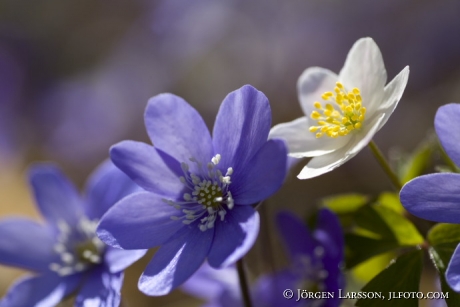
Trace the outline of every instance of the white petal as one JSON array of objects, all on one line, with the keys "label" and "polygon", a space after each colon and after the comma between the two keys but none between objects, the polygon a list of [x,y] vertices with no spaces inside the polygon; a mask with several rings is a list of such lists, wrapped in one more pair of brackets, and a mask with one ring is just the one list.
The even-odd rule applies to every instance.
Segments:
[{"label": "white petal", "polygon": [[385,124],[391,115],[398,104],[399,100],[400,100],[406,86],[408,80],[409,74],[409,67],[407,66],[384,88],[384,97],[383,102],[378,108],[376,112],[379,113],[385,113],[385,117],[381,123],[380,128]]},{"label": "white petal", "polygon": [[349,91],[355,87],[359,88],[363,100],[363,104],[367,109],[367,114],[371,116],[383,100],[384,90],[384,86],[387,80],[387,76],[381,52],[375,42],[370,38],[362,38],[355,43],[349,52],[343,68],[339,75],[339,79]]},{"label": "white petal", "polygon": [[307,179],[319,176],[328,172],[342,165],[361,151],[372,139],[375,134],[379,129],[381,121],[385,118],[383,113],[380,117],[375,117],[367,124],[366,129],[361,131],[358,133],[352,133],[353,136],[349,142],[343,147],[336,151],[321,156],[315,157],[309,161],[309,162],[302,170],[297,177],[300,179]]},{"label": "white petal", "polygon": [[304,112],[307,117],[311,115],[311,113],[314,109],[314,101],[322,101],[321,96],[324,92],[333,91],[333,90],[338,79],[337,75],[329,70],[323,68],[317,67],[310,67],[305,70],[298,79],[297,86],[298,95],[301,106]]},{"label": "white petal", "polygon": [[365,129],[359,132],[356,136],[347,146],[348,150],[346,155],[355,155],[365,147],[371,141],[373,137],[376,133],[381,127],[381,123],[385,118],[385,114],[380,114],[380,116],[376,116],[370,119],[366,124]]},{"label": "white petal", "polygon": [[325,136],[317,139],[315,133],[310,132],[309,128],[317,123],[308,117],[302,117],[290,122],[279,124],[272,128],[269,135],[269,138],[280,138],[285,140],[289,150],[289,155],[298,158],[320,156],[336,150],[344,146],[350,140],[351,134],[336,138],[332,138]]},{"label": "white petal", "polygon": [[347,161],[353,157],[351,156],[347,156],[348,145],[338,150],[321,156],[312,158],[309,162],[301,171],[296,178],[303,179],[307,179],[319,176],[328,172],[329,172],[343,164]]}]

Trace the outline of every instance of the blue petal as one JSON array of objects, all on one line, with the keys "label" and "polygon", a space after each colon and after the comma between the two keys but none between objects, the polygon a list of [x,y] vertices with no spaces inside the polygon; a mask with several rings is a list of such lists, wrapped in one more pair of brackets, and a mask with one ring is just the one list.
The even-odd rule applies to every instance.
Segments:
[{"label": "blue petal", "polygon": [[236,205],[232,210],[228,210],[226,215],[224,221],[216,221],[215,225],[216,229],[215,236],[211,249],[208,256],[208,261],[211,266],[216,268],[220,267],[224,267],[234,263],[245,255],[253,245],[258,235],[260,220],[259,215],[251,206],[240,206]]},{"label": "blue petal", "polygon": [[460,166],[460,134],[457,132],[460,131],[460,104],[455,103],[451,103],[440,107],[437,112],[435,118],[435,129],[438,137],[444,149],[449,156],[457,166]]},{"label": "blue petal", "polygon": [[81,216],[83,216],[83,205],[82,200],[74,186],[64,175],[58,168],[51,164],[39,164],[30,168],[29,173],[30,181],[38,207],[42,214],[50,224],[55,225],[60,221],[64,221],[72,226],[76,225]]},{"label": "blue petal", "polygon": [[9,289],[7,294],[0,302],[0,307],[54,307],[66,296],[75,290],[81,279],[81,274],[73,275],[63,278],[52,273],[46,275],[34,277],[28,276],[19,280]]},{"label": "blue petal", "polygon": [[123,283],[123,272],[113,274],[105,270],[102,265],[90,271],[76,299],[75,306],[78,307],[92,307],[96,306],[101,307],[111,307],[120,305],[121,297],[120,291]]},{"label": "blue petal", "polygon": [[[258,303],[262,306],[285,307],[308,305],[309,304],[300,304],[296,301],[297,297],[297,291],[298,285],[301,285],[303,281],[299,278],[299,274],[295,274],[295,272],[289,269],[285,269],[277,272],[261,276],[257,281],[254,287],[253,298],[257,298]],[[294,297],[290,300],[284,298],[282,294],[285,289],[292,289],[294,292]]]},{"label": "blue petal", "polygon": [[460,223],[460,174],[446,173],[438,173],[436,174],[431,174],[418,177],[410,181],[404,185],[400,193],[400,200],[404,207],[411,213],[421,218],[428,220],[446,223]]},{"label": "blue petal", "polygon": [[241,172],[235,171],[235,175],[240,174],[239,176],[231,176],[232,184],[229,186],[236,203],[242,205],[248,205],[257,203],[267,198],[277,191],[282,185],[286,176],[287,156],[287,150],[284,142],[278,139],[274,139],[266,142]]},{"label": "blue petal", "polygon": [[218,299],[226,289],[233,289],[236,291],[240,291],[238,274],[234,266],[221,269],[215,269],[205,262],[196,273],[181,286],[182,291],[204,300],[209,301]]},{"label": "blue petal", "polygon": [[182,173],[179,163],[171,157],[157,150],[153,147],[142,142],[128,141],[123,141],[111,147],[110,154],[113,163],[125,173],[137,184],[146,190],[166,196],[177,195],[184,187],[179,178]]},{"label": "blue petal", "polygon": [[286,211],[283,211],[277,214],[276,219],[278,230],[289,253],[291,259],[295,259],[300,256],[305,255],[312,255],[317,243],[306,226],[299,217],[290,212]]},{"label": "blue petal", "polygon": [[55,234],[52,228],[41,225],[31,220],[19,218],[11,218],[0,221],[0,263],[7,265],[15,266],[36,271],[48,271],[49,264],[53,261],[56,256],[53,250],[55,242]]},{"label": "blue petal", "polygon": [[216,154],[221,154],[221,161],[219,165],[224,172],[229,167],[234,167],[234,177],[243,176],[246,171],[246,165],[266,142],[271,124],[271,112],[268,100],[264,94],[248,84],[241,88],[227,95],[219,109],[213,131],[213,139],[214,149]]},{"label": "blue petal", "polygon": [[452,289],[457,292],[460,292],[460,243],[456,248],[452,256],[446,271],[446,278],[447,282]]},{"label": "blue petal", "polygon": [[211,137],[207,127],[199,113],[184,100],[177,96],[170,94],[160,94],[150,99],[146,109],[144,118],[148,134],[155,147],[167,153],[180,162],[188,162],[192,156],[203,163],[211,162],[213,151]]},{"label": "blue petal", "polygon": [[97,230],[97,234],[102,241],[111,246],[126,249],[148,249],[162,244],[168,240],[177,231],[185,225],[179,220],[172,220],[170,216],[179,215],[180,211],[162,201],[162,197],[153,193],[145,192],[140,192],[128,196],[120,201],[107,212],[102,218]]},{"label": "blue petal", "polygon": [[87,198],[85,203],[86,215],[91,219],[100,219],[104,213],[118,201],[124,197],[140,189],[127,175],[120,170],[109,160],[107,160],[98,167],[93,173],[88,181],[86,189],[86,194]]},{"label": "blue petal", "polygon": [[321,209],[318,215],[317,226],[313,234],[314,238],[324,247],[326,251],[325,256],[337,265],[343,260],[344,254],[344,239],[342,230],[340,222],[337,216],[328,209]]},{"label": "blue petal", "polygon": [[108,247],[106,251],[104,256],[105,260],[105,264],[108,268],[111,273],[116,273],[124,270],[132,264],[144,256],[147,250],[124,250],[113,248]]},{"label": "blue petal", "polygon": [[203,263],[209,251],[214,235],[211,230],[203,231],[199,230],[196,224],[192,224],[183,228],[178,232],[165,244],[158,250],[140,278],[138,286],[143,293],[154,296],[165,295],[169,293],[188,279]]}]

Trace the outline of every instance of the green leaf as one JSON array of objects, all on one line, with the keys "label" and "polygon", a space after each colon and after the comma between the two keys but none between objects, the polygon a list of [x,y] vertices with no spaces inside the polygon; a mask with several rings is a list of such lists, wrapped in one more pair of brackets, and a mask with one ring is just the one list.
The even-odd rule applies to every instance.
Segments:
[{"label": "green leaf", "polygon": [[379,205],[373,205],[360,207],[353,216],[353,225],[352,232],[345,235],[346,251],[346,267],[351,268],[372,257],[401,247],[407,247],[416,246],[423,243],[424,239],[410,221],[395,211],[387,207]]},{"label": "green leaf", "polygon": [[344,214],[351,213],[363,206],[369,201],[369,197],[365,195],[354,193],[344,194],[328,197],[322,199],[322,204],[338,215]]},{"label": "green leaf", "polygon": [[427,167],[430,162],[431,156],[433,152],[433,141],[431,137],[429,140],[424,142],[415,149],[414,152],[409,155],[402,164],[399,170],[400,175],[400,179],[403,184],[416,177],[422,174]]},{"label": "green leaf", "polygon": [[388,192],[384,192],[379,195],[379,196],[377,200],[377,203],[382,206],[389,208],[401,214],[401,213],[405,212],[405,210],[401,203],[399,199],[399,195],[398,193]]},{"label": "green leaf", "polygon": [[460,224],[449,224],[439,223],[432,227],[429,232],[427,237],[429,242],[432,246],[441,244],[446,243],[453,243],[451,242],[460,243]]},{"label": "green leaf", "polygon": [[394,299],[388,300],[392,292],[417,292],[419,288],[419,284],[422,270],[423,254],[422,250],[416,250],[411,252],[404,254],[399,257],[367,284],[363,288],[361,293],[380,293],[382,297],[381,299],[358,299],[355,306],[364,307],[385,307],[389,306],[396,307],[418,307],[418,299]]},{"label": "green leaf", "polygon": [[445,279],[445,272],[451,257],[454,251],[457,246],[457,242],[452,242],[448,243],[444,243],[432,246],[429,250],[430,257],[438,271],[441,282],[441,289],[444,293],[448,293],[448,299],[445,299],[448,307],[456,307],[460,306],[460,294],[452,290],[448,285]]},{"label": "green leaf", "polygon": [[366,260],[372,257],[398,248],[398,244],[397,241],[393,240],[377,239],[359,235],[355,234],[345,234],[345,240],[346,244],[345,253],[345,258],[346,268],[348,269],[352,268]]},{"label": "green leaf", "polygon": [[372,206],[364,207],[360,209],[356,216],[356,223],[358,226],[376,234],[383,238],[396,241],[399,246],[415,246],[423,243],[424,239],[413,224],[406,218],[395,211],[385,206],[374,205]]}]

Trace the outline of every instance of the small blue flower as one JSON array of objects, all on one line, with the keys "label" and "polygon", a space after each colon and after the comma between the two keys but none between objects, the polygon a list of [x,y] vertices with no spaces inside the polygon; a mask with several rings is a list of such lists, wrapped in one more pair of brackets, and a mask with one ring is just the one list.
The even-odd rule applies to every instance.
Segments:
[{"label": "small blue flower", "polygon": [[139,280],[139,289],[149,295],[165,295],[187,280],[207,259],[211,266],[218,267],[229,265],[244,256],[254,243],[259,230],[259,216],[252,206],[271,195],[281,187],[286,173],[287,150],[282,140],[267,140],[271,122],[271,113],[268,101],[264,94],[249,86],[245,86],[227,95],[221,106],[214,127],[212,138],[202,118],[186,101],[172,94],[163,94],[153,97],[148,103],[145,114],[145,122],[148,133],[155,147],[140,142],[124,141],[113,146],[110,152],[113,162],[146,191],[134,194],[122,200],[103,217],[97,232],[100,238],[109,245],[125,249],[140,249],[161,246]]},{"label": "small blue flower", "polygon": [[[251,289],[254,307],[283,307],[300,306],[335,307],[340,305],[338,289],[344,289],[344,279],[340,267],[344,254],[344,245],[343,236],[340,224],[336,216],[327,209],[322,209],[318,216],[317,227],[312,234],[298,217],[288,212],[282,212],[277,217],[278,228],[289,254],[290,264],[287,268],[260,277]],[[228,268],[221,270],[215,270],[205,265],[191,278],[182,286],[183,290],[207,301],[206,307],[236,307],[243,306],[237,274],[235,268]],[[298,299],[298,289],[314,292],[334,292],[334,298],[326,299]],[[290,299],[283,298],[283,291],[287,289],[291,289],[294,296]]]},{"label": "small blue flower", "polygon": [[[418,177],[407,183],[402,189],[400,193],[400,200],[404,207],[411,213],[421,218],[428,220],[445,223],[460,223],[460,174],[450,173],[436,173]],[[453,103],[439,107],[435,117],[435,129],[442,146],[448,155],[458,167],[460,164],[460,119],[460,105]],[[452,257],[446,272],[446,278],[448,283],[455,291],[460,292],[460,244],[456,249]]]},{"label": "small blue flower", "polygon": [[39,164],[31,167],[29,174],[30,182],[38,208],[45,219],[47,224],[40,223],[24,218],[10,218],[0,221],[0,263],[34,271],[38,274],[22,278],[11,287],[6,295],[0,302],[0,307],[54,306],[67,296],[76,294],[75,306],[118,306],[120,302],[120,291],[123,279],[123,270],[145,254],[146,250],[125,251],[105,246],[97,237],[95,231],[99,219],[115,202],[139,188],[109,161],[100,166],[89,179],[83,199],[69,180],[52,164]]}]

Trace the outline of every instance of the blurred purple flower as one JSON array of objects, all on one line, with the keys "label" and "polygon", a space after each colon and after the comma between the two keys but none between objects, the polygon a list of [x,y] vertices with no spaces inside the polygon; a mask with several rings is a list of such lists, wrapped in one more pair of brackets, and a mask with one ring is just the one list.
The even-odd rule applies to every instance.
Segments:
[{"label": "blurred purple flower", "polygon": [[146,191],[125,198],[110,210],[103,218],[97,231],[100,238],[109,245],[125,249],[149,248],[162,245],[139,280],[139,289],[148,295],[163,295],[168,293],[186,280],[199,268],[206,258],[211,266],[218,267],[229,265],[244,256],[254,243],[259,230],[259,215],[251,206],[270,196],[281,187],[286,173],[286,148],[282,140],[267,141],[271,120],[270,104],[264,94],[249,86],[244,86],[228,95],[224,100],[217,116],[212,138],[201,116],[184,100],[172,94],[163,94],[153,97],[147,105],[145,116],[147,131],[155,147],[140,142],[124,141],[110,148],[113,162]]},{"label": "blurred purple flower", "polygon": [[[400,193],[400,200],[404,207],[411,213],[423,219],[444,223],[460,223],[460,174],[452,173],[437,173],[420,176],[414,179],[405,184]],[[460,129],[460,104],[453,103],[442,106],[438,110],[435,117],[435,129],[442,146],[448,155],[458,167],[460,164],[460,135],[458,132]],[[448,283],[455,291],[460,292],[460,244],[454,252],[450,262],[446,271],[446,278]]]},{"label": "blurred purple flower", "polygon": [[0,263],[36,271],[38,275],[24,277],[15,283],[0,302],[0,307],[39,306],[54,306],[69,295],[77,294],[75,306],[118,306],[120,302],[120,293],[123,277],[123,270],[145,254],[145,250],[125,251],[105,246],[96,236],[95,231],[98,220],[116,201],[139,188],[129,178],[115,167],[111,162],[107,161],[96,170],[88,181],[84,198],[78,194],[75,188],[55,165],[41,164],[33,166],[29,173],[31,186],[39,209],[48,223],[42,224],[23,218],[9,218],[0,222]]},{"label": "blurred purple flower", "polygon": [[[252,288],[253,303],[255,307],[280,307],[301,306],[334,307],[339,306],[338,289],[344,289],[344,280],[340,267],[343,257],[344,242],[340,224],[336,216],[327,209],[323,209],[319,213],[317,227],[312,234],[298,217],[288,212],[282,212],[277,217],[278,227],[290,257],[290,265],[285,269],[260,277]],[[243,306],[237,273],[234,268],[228,268],[221,270],[217,270],[205,265],[181,287],[184,291],[207,301],[206,307],[234,307]],[[298,299],[297,289],[306,290],[310,292],[334,292],[334,298],[325,300]],[[294,293],[293,299],[287,299],[282,296],[285,289],[292,289]]]}]

